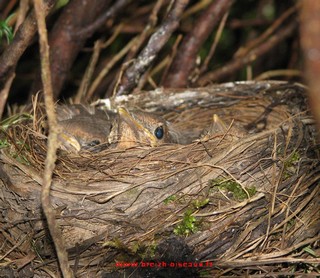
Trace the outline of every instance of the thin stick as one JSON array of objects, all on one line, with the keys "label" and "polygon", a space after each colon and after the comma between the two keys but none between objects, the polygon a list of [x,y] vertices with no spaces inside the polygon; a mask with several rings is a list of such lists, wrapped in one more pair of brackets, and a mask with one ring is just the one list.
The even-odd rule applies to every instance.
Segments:
[{"label": "thin stick", "polygon": [[200,73],[202,73],[206,71],[211,60],[222,35],[227,19],[229,15],[229,11],[227,11],[223,17],[220,23],[214,39],[214,41],[210,49],[209,53],[200,69]]},{"label": "thin stick", "polygon": [[47,37],[47,31],[45,21],[45,14],[43,11],[43,0],[34,0],[34,6],[38,28],[41,59],[41,73],[44,91],[44,98],[48,119],[49,125],[48,148],[45,164],[41,196],[42,207],[47,220],[49,230],[51,234],[56,250],[59,261],[60,268],[65,278],[74,277],[69,266],[68,257],[60,230],[55,218],[55,211],[52,206],[50,200],[50,190],[52,179],[52,174],[55,167],[57,144],[58,127],[54,107],[53,93],[50,69],[49,54],[49,49]]},{"label": "thin stick", "polygon": [[102,41],[101,40],[97,40],[94,45],[94,48],[93,53],[88,66],[85,73],[80,86],[78,90],[77,94],[75,98],[75,103],[79,103],[86,97],[90,83],[100,55],[102,45]]},{"label": "thin stick", "polygon": [[6,104],[9,93],[11,86],[12,83],[16,75],[13,71],[5,83],[4,87],[0,92],[0,118],[1,120],[4,111],[5,105]]}]

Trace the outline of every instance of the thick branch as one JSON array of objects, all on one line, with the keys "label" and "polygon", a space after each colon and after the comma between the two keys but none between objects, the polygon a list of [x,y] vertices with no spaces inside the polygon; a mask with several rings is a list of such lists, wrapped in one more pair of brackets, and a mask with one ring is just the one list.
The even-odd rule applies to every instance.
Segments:
[{"label": "thick branch", "polygon": [[302,2],[303,6],[301,12],[301,42],[303,49],[305,58],[305,62],[306,76],[309,83],[310,90],[309,94],[310,98],[310,104],[313,111],[314,116],[317,122],[318,130],[320,130],[320,81],[319,77],[320,73],[320,39],[319,35],[320,17],[320,2],[318,1],[306,0]]},{"label": "thick branch", "polygon": [[78,31],[72,34],[73,37],[77,39],[84,38],[84,39],[90,36],[100,27],[110,18],[114,16],[130,2],[132,0],[119,0],[114,3],[114,5],[110,7],[107,11],[95,20],[94,22]]},{"label": "thick branch", "polygon": [[[27,17],[24,22],[19,28],[13,39],[12,43],[7,47],[0,57],[0,88],[3,88],[5,82],[10,74],[14,71],[17,64],[20,58],[26,49],[29,45],[35,34],[37,29],[36,22],[36,18],[33,10]],[[54,0],[45,0],[43,7],[43,12],[46,16],[56,1]]]},{"label": "thick branch", "polygon": [[[74,61],[85,42],[87,37],[83,36],[80,38],[74,38],[73,34],[79,32],[85,26],[91,24],[100,13],[105,9],[107,1],[103,1],[95,0],[91,1],[81,0],[73,0],[64,8],[62,13],[56,22],[50,34],[49,43],[51,50],[50,56],[51,68],[51,75],[52,75],[54,98],[57,98],[66,80]],[[41,88],[41,84],[40,80],[36,80],[32,90],[33,92],[37,91]]]},{"label": "thick branch", "polygon": [[163,85],[165,87],[185,87],[188,85],[188,81],[189,77],[195,66],[196,59],[200,49],[218,22],[230,7],[234,0],[217,0],[212,3],[202,14],[200,18],[196,22],[196,24],[192,30],[184,39],[173,62],[165,81]]}]

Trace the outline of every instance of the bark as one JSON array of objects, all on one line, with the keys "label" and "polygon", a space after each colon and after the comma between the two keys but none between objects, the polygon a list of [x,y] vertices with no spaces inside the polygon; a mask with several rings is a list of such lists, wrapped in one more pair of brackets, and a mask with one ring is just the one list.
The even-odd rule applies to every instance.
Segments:
[{"label": "bark", "polygon": [[320,72],[320,38],[319,34],[320,26],[320,2],[318,1],[306,0],[301,2],[303,3],[301,13],[301,42],[305,58],[305,71],[307,79],[309,83],[310,89],[309,93],[310,99],[310,103],[316,122],[317,120],[318,130],[320,130],[320,78],[319,80]]},{"label": "bark", "polygon": [[[64,8],[62,13],[59,18],[55,23],[53,28],[49,36],[50,54],[51,72],[53,87],[54,97],[58,98],[60,92],[67,78],[71,68],[79,52],[82,48],[87,38],[93,34],[89,32],[85,35],[77,37],[73,35],[92,23],[105,9],[107,7],[108,1],[103,1],[95,0],[91,1],[81,0],[73,0]],[[32,91],[35,92],[42,88],[40,77],[35,80]]]}]

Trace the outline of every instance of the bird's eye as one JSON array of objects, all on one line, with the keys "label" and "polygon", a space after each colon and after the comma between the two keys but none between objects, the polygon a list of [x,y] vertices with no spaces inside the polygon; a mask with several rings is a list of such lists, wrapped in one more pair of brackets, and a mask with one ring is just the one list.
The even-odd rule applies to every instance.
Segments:
[{"label": "bird's eye", "polygon": [[99,141],[101,140],[95,139],[93,140],[87,143],[89,144],[86,144],[90,147],[96,146],[102,143]]},{"label": "bird's eye", "polygon": [[154,133],[157,138],[158,139],[162,139],[164,135],[164,133],[163,126],[160,126],[156,128],[154,132]]}]

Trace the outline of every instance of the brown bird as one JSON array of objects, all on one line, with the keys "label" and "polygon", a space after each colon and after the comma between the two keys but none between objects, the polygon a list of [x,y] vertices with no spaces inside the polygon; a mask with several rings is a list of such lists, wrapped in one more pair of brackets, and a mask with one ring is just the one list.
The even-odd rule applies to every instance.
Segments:
[{"label": "brown bird", "polygon": [[212,135],[219,134],[223,134],[227,132],[228,131],[228,127],[226,125],[217,114],[214,114],[212,118],[212,122],[209,127],[205,128],[200,137],[202,138],[200,139],[209,139]]},{"label": "brown bird", "polygon": [[204,129],[200,137],[201,140],[208,140],[214,136],[229,135],[227,139],[230,140],[236,140],[244,135],[243,131],[240,130],[237,126],[233,124],[233,120],[232,123],[228,126],[217,114],[213,114],[212,121],[209,127]]},{"label": "brown bird", "polygon": [[80,105],[62,105],[56,107],[58,122],[61,128],[61,132],[59,138],[61,144],[61,148],[71,151],[79,151],[83,149],[90,149],[98,145],[106,147],[128,148],[133,146],[142,145],[157,146],[166,143],[172,143],[177,142],[174,132],[170,128],[170,124],[160,117],[156,115],[135,109],[129,110],[123,107],[119,108],[117,113],[110,111],[106,111],[88,106]]}]

